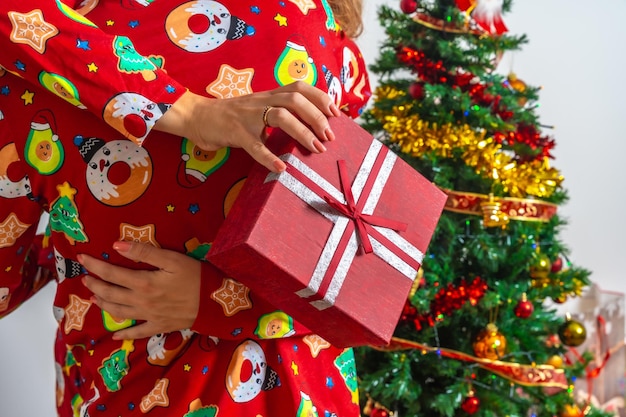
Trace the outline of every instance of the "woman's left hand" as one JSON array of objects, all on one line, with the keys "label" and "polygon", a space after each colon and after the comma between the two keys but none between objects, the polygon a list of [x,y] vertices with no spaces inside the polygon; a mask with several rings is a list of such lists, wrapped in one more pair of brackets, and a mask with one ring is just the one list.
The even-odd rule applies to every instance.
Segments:
[{"label": "woman's left hand", "polygon": [[201,269],[201,262],[178,252],[157,248],[150,245],[133,242],[116,242],[113,246],[120,254],[130,259],[143,262],[159,269],[153,270],[135,270],[114,265],[87,255],[79,255],[79,262],[91,273],[96,275],[102,279],[88,275],[83,278],[83,282],[94,294],[93,300],[97,306],[118,318],[142,320],[147,322],[117,332],[113,335],[114,339],[136,339],[148,337],[157,334],[190,328],[195,321],[199,308]]}]

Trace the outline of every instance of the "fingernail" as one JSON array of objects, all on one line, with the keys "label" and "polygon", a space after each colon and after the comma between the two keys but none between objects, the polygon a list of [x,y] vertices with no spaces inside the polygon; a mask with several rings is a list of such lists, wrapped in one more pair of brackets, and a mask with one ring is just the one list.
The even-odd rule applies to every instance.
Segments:
[{"label": "fingernail", "polygon": [[313,146],[317,151],[319,153],[326,151],[326,147],[317,139],[314,139],[312,145],[313,143]]},{"label": "fingernail", "polygon": [[335,135],[331,128],[329,127],[328,126],[324,132],[324,133],[327,140],[331,141],[335,140]]},{"label": "fingernail", "polygon": [[285,164],[282,160],[278,159],[277,159],[273,161],[273,165],[276,171],[277,172],[281,172],[285,170],[286,169],[286,165]]},{"label": "fingernail", "polygon": [[115,333],[112,335],[112,339],[115,340],[122,340],[122,337],[121,337]]},{"label": "fingernail", "polygon": [[127,252],[129,251],[131,247],[131,243],[126,241],[118,241],[113,243],[113,249],[114,249],[119,252]]},{"label": "fingernail", "polygon": [[81,254],[78,254],[77,257],[77,261],[81,264],[83,264],[84,258],[85,257]]},{"label": "fingernail", "polygon": [[334,116],[339,116],[341,113],[339,109],[334,102],[332,102],[329,107],[329,108],[331,112]]},{"label": "fingernail", "polygon": [[82,284],[85,286],[87,286],[87,283],[86,276],[83,276],[81,279]]}]

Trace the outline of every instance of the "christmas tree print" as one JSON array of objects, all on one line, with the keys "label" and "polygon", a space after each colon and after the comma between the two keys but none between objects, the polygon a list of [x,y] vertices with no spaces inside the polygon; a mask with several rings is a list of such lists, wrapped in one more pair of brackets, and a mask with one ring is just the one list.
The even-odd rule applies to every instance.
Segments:
[{"label": "christmas tree print", "polygon": [[50,226],[52,231],[64,233],[69,242],[73,245],[77,242],[86,242],[89,240],[79,219],[78,211],[74,201],[74,196],[78,190],[71,187],[67,181],[62,184],[56,186],[60,196],[52,203],[50,211]]},{"label": "christmas tree print", "polygon": [[158,64],[162,64],[162,60],[155,57],[146,58],[139,54],[136,50],[130,39],[124,36],[116,36],[113,42],[114,53],[119,59],[118,64],[118,68],[121,72],[130,73],[141,73],[146,81],[151,81],[157,78],[154,71],[158,68],[155,62]]}]

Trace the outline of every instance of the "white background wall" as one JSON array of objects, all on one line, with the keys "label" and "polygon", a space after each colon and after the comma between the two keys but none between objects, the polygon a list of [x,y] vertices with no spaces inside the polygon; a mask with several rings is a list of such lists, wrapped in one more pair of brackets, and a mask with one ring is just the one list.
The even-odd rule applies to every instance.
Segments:
[{"label": "white background wall", "polygon": [[[570,222],[561,236],[572,250],[572,261],[591,270],[593,279],[604,290],[626,291],[620,258],[626,256],[625,185],[626,176],[622,170],[626,153],[624,105],[626,94],[624,45],[626,41],[626,3],[622,0],[605,0],[595,3],[584,0],[518,0],[505,21],[512,33],[529,35],[530,42],[519,52],[502,60],[501,71],[513,71],[528,84],[542,86],[540,114],[542,123],[557,126],[553,133],[557,142],[555,165],[565,176],[564,187],[570,191],[570,201],[559,213]],[[0,320],[0,417],[54,417],[54,376],[51,353],[54,330],[51,308],[54,287],[50,286],[10,317]],[[360,40],[365,57],[370,63],[377,55],[378,46],[384,34],[378,26],[376,11],[379,4],[397,5],[399,1],[365,0],[366,31]]]}]

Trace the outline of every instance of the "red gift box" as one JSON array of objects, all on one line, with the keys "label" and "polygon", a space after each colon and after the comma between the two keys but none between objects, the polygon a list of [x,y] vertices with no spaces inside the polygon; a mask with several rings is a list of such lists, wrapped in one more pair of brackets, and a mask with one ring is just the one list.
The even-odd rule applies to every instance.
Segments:
[{"label": "red gift box", "polygon": [[390,340],[447,198],[445,194],[352,120],[343,116],[329,119],[337,140],[326,143],[327,152],[313,155],[280,130],[275,130],[268,139],[267,146],[287,164],[287,169],[278,175],[258,165],[253,169],[209,251],[208,260],[335,346],[386,345]]}]

